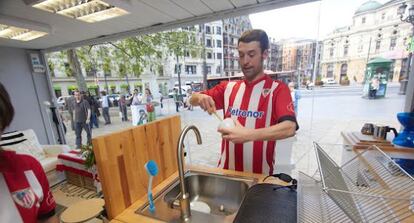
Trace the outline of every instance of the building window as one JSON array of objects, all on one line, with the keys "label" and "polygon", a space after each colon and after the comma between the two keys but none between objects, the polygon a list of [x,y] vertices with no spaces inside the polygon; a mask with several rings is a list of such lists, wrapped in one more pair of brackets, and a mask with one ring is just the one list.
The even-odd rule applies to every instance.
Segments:
[{"label": "building window", "polygon": [[222,59],[222,53],[217,53],[216,59],[217,58],[218,59]]},{"label": "building window", "polygon": [[207,67],[207,74],[211,74],[211,66],[207,66],[206,69]]},{"label": "building window", "polygon": [[221,33],[221,27],[217,26],[216,29],[216,34],[217,34],[221,35],[222,31]]},{"label": "building window", "polygon": [[328,64],[327,68],[327,72],[326,77],[329,78],[333,77],[333,64]]},{"label": "building window", "polygon": [[181,64],[177,65],[178,64],[175,64],[175,67],[174,71],[176,75],[178,72],[179,70],[181,74]]},{"label": "building window", "polygon": [[216,69],[216,74],[220,74],[221,72],[221,66],[217,66]]},{"label": "building window", "polygon": [[344,48],[344,56],[347,56],[348,54],[349,45],[345,45]]},{"label": "building window", "polygon": [[381,46],[381,41],[379,38],[377,41],[376,39],[376,44],[375,51],[379,51]]},{"label": "building window", "polygon": [[390,40],[390,50],[394,50],[395,46],[396,46],[396,42],[397,38],[396,37],[392,37]]},{"label": "building window", "polygon": [[185,50],[184,55],[185,53],[185,57],[190,57],[190,52],[187,50]]},{"label": "building window", "polygon": [[363,45],[362,44],[358,46],[358,52],[362,52],[363,50]]},{"label": "building window", "polygon": [[334,48],[333,47],[329,49],[329,54],[331,58],[333,57],[334,53]]},{"label": "building window", "polygon": [[206,47],[212,47],[212,43],[211,39],[207,39],[206,42]]},{"label": "building window", "polygon": [[207,52],[207,59],[212,59],[212,53],[211,52]]},{"label": "building window", "polygon": [[365,24],[366,22],[366,17],[362,17],[362,24]]},{"label": "building window", "polygon": [[205,30],[206,34],[211,34],[211,27],[209,26],[205,26]]},{"label": "building window", "polygon": [[382,13],[381,18],[383,21],[385,18],[385,13]]},{"label": "building window", "polygon": [[187,65],[186,64],[185,69],[186,74],[196,74],[196,65]]},{"label": "building window", "polygon": [[342,64],[341,67],[340,80],[343,80],[341,79],[347,75],[347,64]]},{"label": "building window", "polygon": [[216,46],[217,48],[221,48],[222,46],[222,41],[220,40],[216,40]]}]

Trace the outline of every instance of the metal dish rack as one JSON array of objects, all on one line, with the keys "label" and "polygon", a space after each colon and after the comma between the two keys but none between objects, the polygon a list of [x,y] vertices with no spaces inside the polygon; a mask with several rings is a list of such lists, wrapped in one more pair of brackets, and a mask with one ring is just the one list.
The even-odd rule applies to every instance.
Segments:
[{"label": "metal dish rack", "polygon": [[355,154],[357,155],[341,166],[338,166],[328,155],[319,144],[314,143],[315,150],[318,163],[318,172],[320,179],[316,179],[303,173],[299,173],[298,198],[298,220],[301,222],[414,222],[414,179],[401,168],[387,155],[376,146],[372,146],[362,152]]}]

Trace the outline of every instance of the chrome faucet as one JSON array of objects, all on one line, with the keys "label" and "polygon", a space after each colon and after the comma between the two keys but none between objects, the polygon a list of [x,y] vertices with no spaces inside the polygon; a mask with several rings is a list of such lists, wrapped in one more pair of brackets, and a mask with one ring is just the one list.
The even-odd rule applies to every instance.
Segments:
[{"label": "chrome faucet", "polygon": [[184,153],[183,155],[184,140],[189,130],[193,130],[196,136],[198,144],[202,144],[201,136],[199,130],[194,125],[185,126],[181,133],[179,139],[177,146],[177,156],[178,168],[181,194],[179,199],[180,201],[181,217],[184,221],[188,221],[191,215],[190,206],[189,195],[186,191],[185,183],[184,178]]}]

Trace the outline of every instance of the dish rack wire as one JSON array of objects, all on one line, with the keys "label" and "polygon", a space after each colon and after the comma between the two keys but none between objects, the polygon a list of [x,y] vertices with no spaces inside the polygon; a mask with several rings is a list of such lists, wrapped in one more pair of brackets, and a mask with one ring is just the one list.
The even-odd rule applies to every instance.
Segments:
[{"label": "dish rack wire", "polygon": [[414,179],[385,153],[375,145],[359,153],[356,150],[356,155],[341,166],[337,165],[322,148],[318,143],[314,142],[314,146],[318,164],[318,169],[317,173],[320,179],[316,179],[300,172],[299,174],[298,197],[298,220],[301,222],[414,222],[414,214],[413,210],[414,202]]}]

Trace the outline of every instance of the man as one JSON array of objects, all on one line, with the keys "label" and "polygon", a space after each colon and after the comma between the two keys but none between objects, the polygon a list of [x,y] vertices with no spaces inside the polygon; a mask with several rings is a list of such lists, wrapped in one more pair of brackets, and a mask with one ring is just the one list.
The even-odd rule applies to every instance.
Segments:
[{"label": "man", "polygon": [[109,109],[110,103],[109,98],[104,90],[102,93],[102,113],[105,121],[105,125],[111,124],[111,122],[109,114]]},{"label": "man", "polygon": [[296,120],[289,88],[282,82],[273,80],[263,72],[263,62],[268,56],[269,43],[267,34],[261,30],[252,30],[244,32],[238,42],[239,62],[244,75],[244,80],[228,82],[223,82],[211,89],[198,94],[193,94],[190,103],[195,106],[199,106],[210,114],[216,112],[216,109],[224,109],[224,118],[231,117],[236,123],[235,128],[219,128],[218,130],[222,135],[223,140],[222,142],[221,157],[218,164],[221,168],[228,169],[265,174],[272,174],[274,170],[274,156],[276,140],[287,138],[293,136],[297,128]]},{"label": "man", "polygon": [[87,136],[87,145],[91,144],[91,134],[90,127],[88,123],[90,121],[91,113],[90,106],[88,102],[84,99],[82,98],[81,94],[77,89],[74,94],[75,98],[75,100],[72,106],[73,106],[74,116],[75,127],[76,141],[76,146],[78,149],[81,148],[82,142],[82,130],[83,128],[86,132]]},{"label": "man", "polygon": [[180,102],[178,93],[178,89],[174,88],[173,91],[174,91],[173,93],[173,97],[176,107],[176,112],[179,112]]},{"label": "man", "polygon": [[96,129],[97,128],[99,128],[99,121],[98,119],[99,107],[98,103],[92,94],[88,91],[87,95],[84,95],[84,99],[87,100],[90,106],[91,113],[90,122],[90,128],[92,129],[95,124]]},{"label": "man", "polygon": [[[55,213],[56,204],[50,190],[46,175],[40,163],[33,157],[29,155],[21,154],[0,147],[0,218],[2,223],[34,223],[38,222],[49,223],[57,223],[60,221]],[[9,95],[3,85],[0,82],[0,134],[1,136],[5,128],[9,126],[12,121],[14,114],[14,110]]]},{"label": "man", "polygon": [[374,76],[372,80],[371,81],[371,86],[369,94],[369,98],[372,99],[376,99],[376,95],[379,88],[379,83],[380,85],[379,78],[378,80],[377,76]]}]

